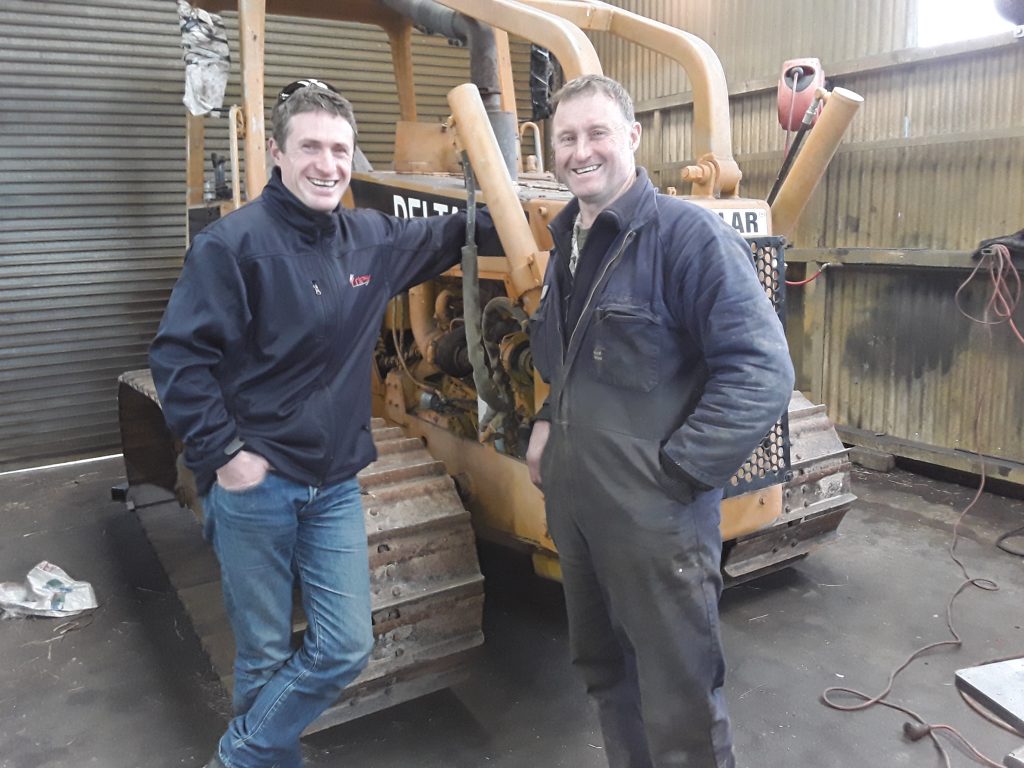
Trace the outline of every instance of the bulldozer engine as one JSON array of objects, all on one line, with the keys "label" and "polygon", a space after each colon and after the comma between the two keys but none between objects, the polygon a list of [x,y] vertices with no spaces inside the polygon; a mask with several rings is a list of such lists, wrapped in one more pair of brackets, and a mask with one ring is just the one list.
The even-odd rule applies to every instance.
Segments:
[{"label": "bulldozer engine", "polygon": [[[459,266],[391,301],[374,351],[373,431],[380,459],[358,475],[365,494],[375,633],[374,661],[313,728],[324,727],[451,684],[467,651],[481,642],[482,582],[472,540],[477,536],[528,551],[539,574],[558,578],[558,554],[547,530],[542,493],[531,484],[524,458],[533,420],[548,391],[533,368],[527,320],[539,304],[551,240],[546,226],[570,200],[568,189],[521,157],[507,35],[513,34],[554,55],[567,77],[601,72],[601,63],[584,31],[602,31],[651,49],[683,65],[693,93],[692,164],[682,169],[679,186],[690,185],[686,199],[713,211],[748,240],[752,266],[781,317],[784,304],[785,241],[860,103],[860,96],[838,90],[830,96],[771,206],[764,200],[740,198],[741,171],[732,155],[727,84],[720,62],[706,43],[690,34],[604,3],[585,0],[358,0],[313,4],[300,0],[238,0],[244,102],[238,119],[246,163],[246,197],[253,198],[264,186],[263,30],[266,11],[376,24],[386,32],[392,49],[401,119],[396,125],[394,170],[355,170],[345,204],[378,209],[399,217],[439,215],[486,206],[501,239],[502,253],[478,253],[468,246]],[[722,508],[723,572],[729,585],[793,564],[832,537],[852,502],[847,454],[824,410],[795,391],[787,413],[730,482]],[[164,423],[148,371],[122,375],[119,398],[129,496],[136,509],[177,507],[179,498],[200,516],[200,504],[177,457],[180,452]],[[448,93],[452,117],[440,125],[417,122],[410,41],[414,27],[465,41],[471,47],[469,82]],[[208,11],[234,10],[234,1],[208,0],[200,4]],[[230,663],[218,666],[211,632],[208,648],[223,679],[230,679]],[[190,123],[190,155],[202,133],[194,119]]]}]

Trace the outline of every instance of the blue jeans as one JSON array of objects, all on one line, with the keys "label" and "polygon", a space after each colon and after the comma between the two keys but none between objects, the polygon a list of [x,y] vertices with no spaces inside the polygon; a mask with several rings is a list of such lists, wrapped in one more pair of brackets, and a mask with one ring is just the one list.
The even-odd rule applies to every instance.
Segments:
[{"label": "blue jeans", "polygon": [[[259,486],[239,492],[227,491],[215,484],[204,500],[207,539],[211,541],[220,563],[224,598],[236,645],[233,705],[235,714],[217,747],[221,761],[230,768],[295,768],[302,765],[299,738],[304,729],[337,699],[342,689],[365,667],[373,644],[366,531],[357,479],[319,488],[298,484],[271,472]],[[308,623],[301,646],[294,651],[291,644],[293,591],[296,576],[300,584],[302,604]]]}]

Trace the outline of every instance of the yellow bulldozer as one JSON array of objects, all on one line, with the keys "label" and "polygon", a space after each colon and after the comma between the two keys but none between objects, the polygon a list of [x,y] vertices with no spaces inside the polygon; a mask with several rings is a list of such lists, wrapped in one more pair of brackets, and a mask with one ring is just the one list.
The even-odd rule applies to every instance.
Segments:
[{"label": "yellow bulldozer", "polygon": [[[449,685],[465,672],[464,656],[482,641],[483,584],[474,543],[476,536],[528,551],[538,574],[558,579],[558,554],[546,528],[542,493],[531,484],[524,458],[532,418],[545,398],[546,388],[533,369],[526,321],[538,304],[551,239],[546,226],[570,199],[568,190],[542,169],[542,157],[523,157],[509,46],[509,34],[549,51],[568,78],[603,70],[586,31],[601,31],[664,55],[683,66],[693,93],[692,164],[682,170],[678,186],[689,185],[685,198],[715,211],[750,243],[752,266],[781,316],[784,305],[784,236],[790,233],[862,99],[843,89],[818,94],[826,104],[772,201],[739,197],[740,170],[732,155],[727,84],[721,64],[707,43],[686,32],[595,0],[236,0],[203,0],[206,11],[237,10],[242,62],[242,104],[231,109],[233,199],[212,204],[203,200],[203,119],[189,116],[188,159],[190,219],[197,227],[258,195],[267,179],[264,124],[264,32],[267,13],[375,24],[384,30],[390,43],[399,103],[392,168],[378,171],[359,157],[345,205],[377,208],[398,216],[433,215],[485,204],[497,225],[504,254],[482,254],[390,303],[376,348],[373,432],[380,458],[360,474],[366,510],[376,644],[369,666],[310,730],[323,728]],[[728,585],[789,565],[832,537],[852,502],[847,454],[822,407],[794,392],[789,411],[732,479],[722,506],[723,572]],[[163,419],[148,371],[131,371],[120,378],[119,405],[129,504],[139,515],[221,678],[230,684],[232,649],[212,554],[201,541],[199,523],[179,502],[201,517],[201,507],[179,457],[180,448]],[[443,122],[418,122],[411,53],[414,28],[463,41],[470,48],[468,82],[448,93],[451,117]]]}]

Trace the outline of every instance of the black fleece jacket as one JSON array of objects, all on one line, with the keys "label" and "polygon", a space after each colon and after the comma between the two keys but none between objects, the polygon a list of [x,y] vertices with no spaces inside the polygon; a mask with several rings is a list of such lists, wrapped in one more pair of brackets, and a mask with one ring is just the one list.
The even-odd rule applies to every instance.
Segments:
[{"label": "black fleece jacket", "polygon": [[[150,365],[169,428],[184,442],[186,463],[196,474],[199,493],[208,493],[217,472],[242,447],[265,457],[276,471],[297,482],[319,486],[348,479],[377,457],[370,431],[370,393],[372,353],[389,298],[457,264],[465,232],[465,214],[401,220],[375,211],[339,209],[328,214],[308,209],[286,188],[277,170],[259,198],[203,230],[194,240],[150,351]],[[487,215],[477,217],[480,236],[493,236]]]}]

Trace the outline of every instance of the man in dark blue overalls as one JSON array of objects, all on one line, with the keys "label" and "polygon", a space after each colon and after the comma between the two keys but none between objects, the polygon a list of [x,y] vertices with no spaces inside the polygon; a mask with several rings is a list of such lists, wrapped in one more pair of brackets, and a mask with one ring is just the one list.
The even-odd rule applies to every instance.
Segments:
[{"label": "man in dark blue overalls", "polygon": [[534,426],[527,457],[533,481],[544,489],[549,527],[559,552],[567,605],[573,660],[597,706],[610,768],[733,768],[732,735],[723,692],[725,666],[719,633],[721,489],[784,412],[792,391],[793,373],[783,330],[751,267],[749,249],[741,237],[714,214],[681,199],[659,195],[633,158],[642,134],[627,92],[612,79],[590,75],[571,81],[556,95],[552,131],[557,174],[575,196],[550,226],[555,244],[546,277],[542,302],[532,321],[531,345],[536,365],[552,391]]}]

